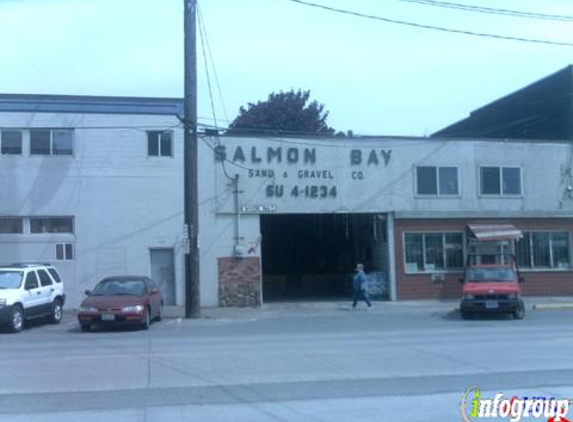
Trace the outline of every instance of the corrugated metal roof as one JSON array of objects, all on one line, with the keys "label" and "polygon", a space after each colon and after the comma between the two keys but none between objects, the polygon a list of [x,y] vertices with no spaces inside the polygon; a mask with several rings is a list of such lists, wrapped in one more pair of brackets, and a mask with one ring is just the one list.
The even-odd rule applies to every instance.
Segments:
[{"label": "corrugated metal roof", "polygon": [[92,113],[115,114],[137,114],[160,115],[183,115],[183,100],[176,98],[117,97],[93,96],[51,95],[19,94],[0,94],[0,112],[30,112],[67,113]]},{"label": "corrugated metal roof", "polygon": [[549,140],[569,140],[573,138],[573,65],[569,65],[563,69],[514,92],[479,108],[471,113],[469,117],[443,128],[431,136],[435,138],[463,138],[472,137],[506,139],[508,138]]}]

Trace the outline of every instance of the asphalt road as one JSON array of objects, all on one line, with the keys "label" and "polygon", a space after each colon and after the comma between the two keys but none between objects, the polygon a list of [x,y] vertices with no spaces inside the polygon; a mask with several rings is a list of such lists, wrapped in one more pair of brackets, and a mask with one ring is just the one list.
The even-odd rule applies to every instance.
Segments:
[{"label": "asphalt road", "polygon": [[214,318],[195,320],[164,319],[147,330],[101,330],[90,333],[81,333],[72,314],[67,314],[60,325],[34,324],[19,335],[0,333],[0,421],[232,421],[460,421],[460,403],[463,392],[472,387],[480,388],[484,398],[495,394],[573,398],[573,331],[571,310],[529,311],[524,320],[499,317],[465,321],[447,305],[417,306],[377,304],[373,311],[351,311],[343,306],[324,309],[290,309],[250,311],[239,315],[220,313]]}]

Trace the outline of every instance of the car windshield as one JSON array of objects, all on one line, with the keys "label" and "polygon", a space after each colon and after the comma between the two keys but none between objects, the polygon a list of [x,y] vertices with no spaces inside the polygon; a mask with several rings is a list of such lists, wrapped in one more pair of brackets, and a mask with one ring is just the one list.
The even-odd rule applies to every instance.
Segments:
[{"label": "car windshield", "polygon": [[509,282],[517,280],[516,274],[514,269],[510,268],[470,268],[467,273],[467,281],[474,282],[502,281],[509,281]]},{"label": "car windshield", "polygon": [[141,280],[131,280],[127,279],[125,280],[104,280],[97,285],[92,294],[95,296],[119,296],[123,295],[136,296],[143,296],[146,292],[145,283]]},{"label": "car windshield", "polygon": [[0,270],[0,289],[16,289],[20,287],[23,277],[23,272],[19,271],[12,271]]}]

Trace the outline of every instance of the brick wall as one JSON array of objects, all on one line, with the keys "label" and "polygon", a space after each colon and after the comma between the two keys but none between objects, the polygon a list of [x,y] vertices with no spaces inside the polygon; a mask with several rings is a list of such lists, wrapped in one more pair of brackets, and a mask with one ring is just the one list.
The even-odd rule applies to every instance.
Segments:
[{"label": "brick wall", "polygon": [[[573,231],[573,219],[523,219],[489,220],[464,219],[450,220],[396,220],[395,231],[397,287],[397,294],[398,300],[416,299],[424,299],[457,298],[461,296],[462,285],[459,281],[463,274],[462,272],[444,273],[444,279],[439,281],[432,280],[432,274],[406,274],[404,264],[403,232],[416,231],[465,231],[468,224],[480,224],[497,223],[512,224],[523,231],[538,230],[554,230]],[[550,296],[573,295],[573,271],[546,271],[521,269],[521,275],[526,279],[522,286],[524,296]]]},{"label": "brick wall", "polygon": [[219,305],[222,307],[233,307],[260,306],[261,302],[261,270],[260,259],[257,257],[246,257],[242,258],[218,258],[218,265],[219,291]]}]

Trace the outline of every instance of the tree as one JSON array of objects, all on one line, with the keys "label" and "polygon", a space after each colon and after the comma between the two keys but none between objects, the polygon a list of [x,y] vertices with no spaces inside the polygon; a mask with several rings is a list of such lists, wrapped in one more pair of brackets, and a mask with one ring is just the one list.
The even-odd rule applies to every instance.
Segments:
[{"label": "tree", "polygon": [[287,92],[271,93],[266,101],[260,101],[256,103],[248,103],[247,108],[241,107],[238,115],[229,126],[228,134],[275,134],[295,134],[300,133],[317,134],[331,136],[336,132],[325,123],[329,113],[324,110],[324,105],[315,101],[309,102],[310,90],[304,91],[300,90],[296,91],[292,90]]}]

